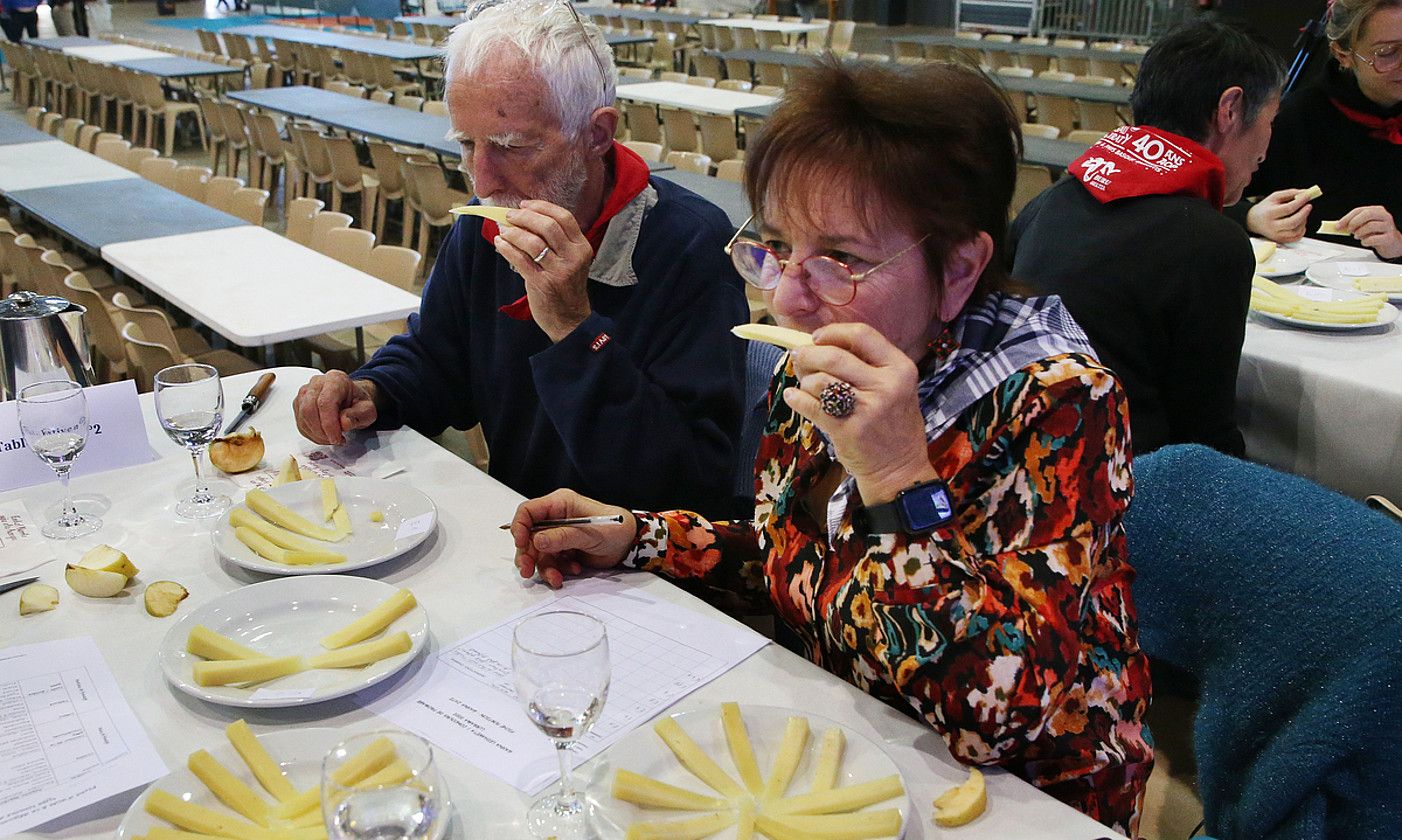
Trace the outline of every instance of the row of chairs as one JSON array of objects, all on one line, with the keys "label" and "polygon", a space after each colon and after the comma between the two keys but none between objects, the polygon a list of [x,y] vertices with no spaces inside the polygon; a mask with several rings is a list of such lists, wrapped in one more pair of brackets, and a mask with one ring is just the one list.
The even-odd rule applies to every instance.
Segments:
[{"label": "row of chairs", "polygon": [[324,90],[363,99],[368,99],[386,104],[391,104],[406,109],[439,116],[448,116],[447,102],[439,99],[426,99],[421,96],[405,93],[397,93],[391,90],[369,88],[342,80],[335,80],[325,84]]},{"label": "row of chairs", "polygon": [[1019,43],[1034,46],[1051,46],[1072,50],[1092,49],[1101,52],[1117,52],[1140,54],[1147,51],[1146,46],[1112,41],[1097,41],[1090,43],[1083,39],[1030,36],[1015,39],[1010,35],[996,33],[984,35],[974,32],[958,32],[955,37],[971,42],[969,47],[955,47],[904,42],[893,43],[895,57],[937,61],[953,61],[996,69],[1003,67],[1020,67],[1037,73],[1052,70],[1080,75],[1105,76],[1132,84],[1136,69],[1133,61],[1117,62],[1099,57],[1067,55],[1037,55],[1011,51],[988,45]]},{"label": "row of chairs", "polygon": [[[667,106],[656,106],[648,103],[626,102],[621,107],[627,119],[627,140],[658,144],[669,152],[696,152],[705,154],[715,163],[744,157],[741,143],[743,135],[738,133],[735,118],[726,115],[708,114]],[[747,132],[756,130],[757,125],[742,120]]]},{"label": "row of chairs", "polygon": [[[1033,117],[1032,122],[1056,128],[1061,135],[1068,135],[1077,130],[1094,131],[1103,134],[1127,123],[1126,116],[1115,103],[1091,100],[1046,93],[1034,93],[1027,97],[1024,110]],[[1114,87],[1114,80],[1107,77],[1076,76],[1058,71],[1042,71],[1036,77],[1050,81],[1068,82]],[[995,73],[1002,76],[1030,78],[1033,72],[1025,68],[1007,67],[996,69]],[[1017,98],[1014,93],[1013,98],[1016,104]]]}]

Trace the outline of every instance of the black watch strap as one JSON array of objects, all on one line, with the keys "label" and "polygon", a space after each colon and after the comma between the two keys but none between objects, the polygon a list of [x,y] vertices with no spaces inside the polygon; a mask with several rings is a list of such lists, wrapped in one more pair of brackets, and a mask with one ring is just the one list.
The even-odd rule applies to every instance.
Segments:
[{"label": "black watch strap", "polygon": [[869,534],[903,533],[907,530],[898,498],[892,501],[863,508],[861,512],[861,524],[862,530]]}]

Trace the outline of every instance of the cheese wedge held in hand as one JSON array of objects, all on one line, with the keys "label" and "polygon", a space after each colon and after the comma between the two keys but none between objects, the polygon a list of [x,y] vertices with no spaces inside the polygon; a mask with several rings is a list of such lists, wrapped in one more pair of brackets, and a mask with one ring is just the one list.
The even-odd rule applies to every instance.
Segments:
[{"label": "cheese wedge held in hand", "polygon": [[191,673],[196,684],[204,687],[225,685],[237,683],[252,683],[263,682],[303,671],[306,667],[302,657],[291,656],[287,657],[241,660],[209,660],[193,663]]},{"label": "cheese wedge held in hand", "polygon": [[408,652],[412,647],[412,642],[407,632],[401,631],[387,637],[312,656],[307,658],[308,667],[316,669],[327,669],[361,667],[372,664],[386,658]]},{"label": "cheese wedge held in hand", "polygon": [[813,344],[813,340],[810,334],[788,328],[765,324],[743,324],[732,327],[731,333],[744,340],[765,342],[789,350]]},{"label": "cheese wedge held in hand", "polygon": [[1320,234],[1344,236],[1349,235],[1347,231],[1341,228],[1341,220],[1333,220],[1331,221],[1321,221],[1318,231]]},{"label": "cheese wedge held in hand", "polygon": [[454,215],[461,216],[476,216],[491,220],[500,225],[508,224],[506,216],[510,208],[482,205],[469,205],[451,208],[450,212]]},{"label": "cheese wedge held in hand", "polygon": [[1306,201],[1312,201],[1322,196],[1323,192],[1322,188],[1318,185],[1314,185],[1306,189],[1296,193],[1296,200],[1302,199]]},{"label": "cheese wedge held in hand", "polygon": [[412,593],[407,589],[401,589],[363,616],[340,630],[328,635],[320,641],[321,646],[329,650],[333,650],[351,645],[369,638],[384,630],[400,617],[415,607],[417,602]]}]

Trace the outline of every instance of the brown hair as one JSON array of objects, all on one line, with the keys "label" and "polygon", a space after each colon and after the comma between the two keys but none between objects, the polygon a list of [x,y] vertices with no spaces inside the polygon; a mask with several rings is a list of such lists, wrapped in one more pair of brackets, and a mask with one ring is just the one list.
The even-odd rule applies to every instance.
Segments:
[{"label": "brown hair", "polygon": [[1330,41],[1337,44],[1346,51],[1351,51],[1358,41],[1364,27],[1373,14],[1381,9],[1402,6],[1402,0],[1335,0],[1331,9],[1326,29],[1326,34]]},{"label": "brown hair", "polygon": [[969,301],[974,302],[1009,283],[1004,254],[1008,213],[1021,151],[1020,125],[1007,99],[987,77],[977,71],[949,64],[885,66],[841,61],[829,57],[794,75],[785,95],[746,154],[745,185],[752,206],[758,215],[767,201],[802,197],[806,185],[834,181],[856,193],[855,207],[882,205],[895,219],[868,218],[868,225],[899,223],[917,237],[929,235],[923,247],[927,265],[936,278],[936,295],[940,293],[947,254],[982,231],[992,236],[995,250]]}]

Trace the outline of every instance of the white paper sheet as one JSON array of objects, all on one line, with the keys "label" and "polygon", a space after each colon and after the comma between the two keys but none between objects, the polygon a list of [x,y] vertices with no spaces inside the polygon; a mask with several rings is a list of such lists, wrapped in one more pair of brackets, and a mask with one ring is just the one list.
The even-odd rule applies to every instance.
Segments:
[{"label": "white paper sheet", "polygon": [[52,544],[40,532],[41,522],[29,512],[25,504],[20,499],[0,504],[0,583],[58,559]]},{"label": "white paper sheet", "polygon": [[0,836],[5,838],[129,789],[149,783],[168,773],[145,731],[120,692],[112,674],[91,637],[79,637],[0,650],[0,796]]},{"label": "white paper sheet", "polygon": [[[325,478],[354,477],[361,474],[334,454],[323,449],[312,449],[295,455],[299,470],[305,480]],[[259,489],[269,489],[280,472],[287,456],[282,456],[276,463],[269,467],[236,474],[231,474],[224,476],[244,490]]]},{"label": "white paper sheet", "polygon": [[612,677],[606,704],[596,724],[570,751],[576,766],[590,759],[641,724],[735,666],[767,644],[767,639],[752,631],[719,622],[616,581],[597,579],[572,582],[558,597],[457,642],[436,656],[427,679],[411,695],[372,703],[371,710],[529,794],[539,793],[559,777],[554,744],[528,720],[514,689],[511,665],[511,637],[514,626],[526,616],[549,610],[575,610],[593,615],[606,623],[612,662]]}]

